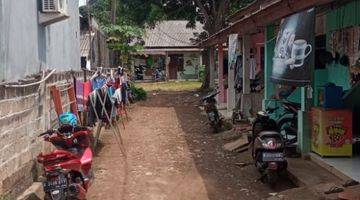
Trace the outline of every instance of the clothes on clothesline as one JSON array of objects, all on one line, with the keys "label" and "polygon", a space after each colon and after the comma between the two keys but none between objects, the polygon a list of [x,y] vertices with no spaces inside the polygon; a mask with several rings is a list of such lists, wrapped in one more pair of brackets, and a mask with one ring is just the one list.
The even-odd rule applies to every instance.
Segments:
[{"label": "clothes on clothesline", "polygon": [[112,98],[116,107],[118,107],[118,105],[120,105],[122,101],[122,93],[120,88],[118,88],[118,90],[117,88],[112,96]]},{"label": "clothes on clothesline", "polygon": [[97,121],[97,117],[101,120],[106,123],[108,123],[108,120],[106,114],[110,117],[111,115],[112,117],[113,109],[113,102],[111,101],[111,97],[109,94],[108,88],[107,87],[103,87],[103,88],[95,90],[89,94],[89,100],[87,104],[88,108],[89,108],[88,117],[88,126],[94,126]]},{"label": "clothes on clothesline", "polygon": [[235,80],[235,89],[239,90],[238,91],[242,90],[243,82],[243,66],[242,61],[243,63],[243,59],[242,55],[238,55],[236,60],[236,64],[235,73],[236,73]]},{"label": "clothes on clothesline", "polygon": [[101,75],[100,75],[98,76],[97,76],[93,78],[92,78],[91,82],[92,80],[92,89],[95,90],[102,88],[104,84],[105,85],[107,82],[107,78],[105,76]]},{"label": "clothes on clothesline", "polygon": [[82,81],[76,80],[76,103],[77,101],[78,110],[79,112],[83,112],[84,110],[84,106],[85,102],[84,97],[84,83]]},{"label": "clothes on clothesline", "polygon": [[249,64],[250,66],[249,65],[250,70],[249,79],[251,80],[255,80],[256,78],[256,69],[257,65],[256,60],[255,58],[250,58]]},{"label": "clothes on clothesline", "polygon": [[76,80],[76,87],[78,107],[80,111],[87,111],[87,118],[88,116],[87,125],[90,126],[94,126],[97,121],[100,120],[105,123],[107,123],[117,117],[119,113],[118,110],[124,109],[124,107],[128,102],[128,97],[127,93],[128,87],[128,80],[126,72],[123,70],[118,70],[108,76],[101,75],[101,72],[96,72],[90,80],[86,82]]},{"label": "clothes on clothesline", "polygon": [[87,111],[88,109],[87,104],[89,99],[89,95],[92,91],[92,88],[91,81],[88,81],[84,82],[84,94],[83,92],[84,98],[84,107],[85,105],[84,110]]}]

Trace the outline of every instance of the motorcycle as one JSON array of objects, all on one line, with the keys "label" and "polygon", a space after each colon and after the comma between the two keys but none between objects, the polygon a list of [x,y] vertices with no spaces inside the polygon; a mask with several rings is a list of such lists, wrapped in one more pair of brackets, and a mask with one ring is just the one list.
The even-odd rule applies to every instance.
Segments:
[{"label": "motorcycle", "polygon": [[92,151],[90,147],[92,142],[92,134],[90,130],[85,127],[67,125],[63,125],[59,129],[46,131],[38,136],[43,137],[45,141],[52,143],[57,149],[48,154],[40,153],[37,158],[38,162],[43,165],[44,172],[40,179],[42,181],[45,194],[45,199],[56,200],[79,199],[79,200],[86,199],[86,193],[91,185],[91,181],[93,177],[91,169],[92,165],[93,155]]},{"label": "motorcycle", "polygon": [[144,70],[144,67],[140,65],[141,66],[135,66],[135,80],[143,80],[144,76],[143,74]]},{"label": "motorcycle", "polygon": [[266,180],[269,184],[274,185],[277,181],[280,173],[285,171],[287,168],[287,162],[284,155],[285,146],[284,141],[282,135],[278,131],[278,129],[276,121],[270,118],[269,114],[270,114],[279,108],[273,108],[266,111],[267,112],[261,111],[257,113],[257,117],[253,124],[252,130],[252,134],[249,139],[250,141],[252,151],[251,151],[253,159],[254,159],[256,168],[259,170],[262,175],[262,180]]},{"label": "motorcycle", "polygon": [[283,136],[285,140],[285,144],[287,148],[294,147],[296,147],[297,139],[297,129],[298,117],[297,119],[298,112],[301,108],[301,104],[291,102],[287,101],[284,101],[282,105],[282,108],[283,106],[285,112],[280,116],[280,120],[277,122],[279,129],[280,132]]},{"label": "motorcycle", "polygon": [[213,129],[214,133],[218,133],[222,126],[222,120],[220,116],[217,108],[216,105],[217,102],[215,98],[218,93],[219,95],[219,92],[215,90],[206,96],[202,98],[202,100],[205,104],[204,107],[207,114],[207,116],[210,122],[210,124]]}]

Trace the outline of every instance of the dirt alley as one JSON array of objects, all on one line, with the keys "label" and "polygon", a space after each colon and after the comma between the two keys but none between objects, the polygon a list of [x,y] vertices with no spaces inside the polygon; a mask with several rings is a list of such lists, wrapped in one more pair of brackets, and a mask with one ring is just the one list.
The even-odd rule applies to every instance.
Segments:
[{"label": "dirt alley", "polygon": [[212,134],[206,118],[198,107],[200,98],[195,92],[161,92],[155,95],[150,93],[148,100],[137,104],[129,111],[131,119],[126,125],[126,129],[121,129],[127,152],[127,160],[122,156],[111,132],[107,130],[101,134],[102,147],[95,158],[94,164],[95,180],[88,195],[89,200],[105,200],[109,199],[122,200],[153,200],[194,199],[198,200],[207,199],[215,200],[228,199],[246,200],[263,199],[269,196],[269,193],[277,192],[293,187],[287,180],[273,188],[258,181],[259,175],[253,164],[242,168],[234,164],[240,162],[250,162],[251,160],[248,152],[239,154],[227,153],[222,150],[223,144],[227,142],[219,135]]}]

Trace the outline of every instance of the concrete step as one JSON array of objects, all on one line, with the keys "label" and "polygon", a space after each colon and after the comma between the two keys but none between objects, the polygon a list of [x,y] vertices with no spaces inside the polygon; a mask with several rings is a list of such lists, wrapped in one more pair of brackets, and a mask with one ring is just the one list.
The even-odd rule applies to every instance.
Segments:
[{"label": "concrete step", "polygon": [[309,160],[305,160],[301,158],[288,158],[288,173],[290,178],[294,183],[295,184],[300,187],[303,186],[314,186],[320,184],[332,182],[330,183],[341,183],[345,180],[342,180],[315,163]]},{"label": "concrete step", "polygon": [[323,183],[325,184],[321,184],[313,186],[307,186],[290,189],[279,193],[274,195],[270,197],[266,200],[306,200],[336,200],[340,199],[353,200],[359,200],[360,198],[360,186],[354,186],[346,188],[345,187],[343,192],[330,194],[325,194],[325,191],[327,191],[331,188],[335,186],[342,188],[340,187],[342,186],[334,183]]}]

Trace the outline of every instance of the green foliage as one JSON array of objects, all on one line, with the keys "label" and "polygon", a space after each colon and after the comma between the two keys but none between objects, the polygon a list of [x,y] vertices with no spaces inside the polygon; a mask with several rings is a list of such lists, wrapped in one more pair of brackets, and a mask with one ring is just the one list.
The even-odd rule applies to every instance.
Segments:
[{"label": "green foliage", "polygon": [[90,0],[90,8],[86,7],[79,8],[82,15],[87,16],[88,11],[90,10],[91,14],[96,18],[99,23],[101,28],[108,36],[108,48],[113,50],[119,52],[121,61],[126,62],[129,60],[131,53],[143,49],[144,42],[143,44],[142,38],[144,35],[146,25],[153,26],[157,21],[165,19],[165,16],[162,7],[162,0],[117,0],[116,13],[116,24],[111,24],[111,8],[112,0]]},{"label": "green foliage", "polygon": [[133,84],[131,87],[131,92],[132,90],[133,97],[135,101],[139,101],[146,100],[147,96],[147,93],[143,88],[134,86]]},{"label": "green foliage", "polygon": [[129,57],[130,53],[143,49],[143,47],[142,38],[144,34],[144,30],[142,28],[134,26],[128,25],[105,25],[100,27],[107,33],[108,37],[108,48],[116,51],[120,52],[121,58],[121,60],[127,62]]},{"label": "green foliage", "polygon": [[158,21],[165,20],[189,20],[188,27],[194,27],[196,21],[201,21],[204,25],[205,32],[195,35],[193,42],[198,42],[206,38],[211,34],[223,28],[226,24],[226,17],[241,8],[247,5],[254,0],[223,0],[219,1],[209,0],[137,0],[117,0],[116,13],[116,24],[111,24],[111,6],[112,0],[90,0],[90,8],[85,7],[79,9],[82,15],[87,16],[88,10],[95,17],[100,24],[100,26],[108,35],[109,48],[119,52],[121,60],[126,62],[132,52],[142,49],[143,43],[141,39],[144,34],[144,30],[147,26],[153,27]]}]

